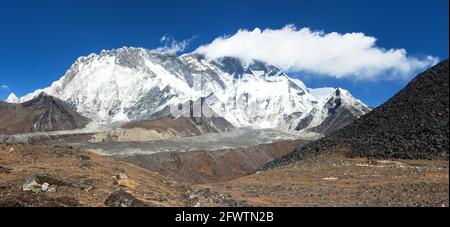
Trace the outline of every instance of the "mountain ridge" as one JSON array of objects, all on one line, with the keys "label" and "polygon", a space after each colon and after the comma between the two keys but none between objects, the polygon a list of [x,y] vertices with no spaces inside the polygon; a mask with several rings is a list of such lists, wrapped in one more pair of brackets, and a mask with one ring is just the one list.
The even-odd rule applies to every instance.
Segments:
[{"label": "mountain ridge", "polygon": [[34,132],[70,130],[82,128],[88,124],[90,120],[84,117],[79,114],[63,101],[48,95],[44,93],[40,93],[37,97],[23,103],[15,104],[0,101],[0,133],[7,134]]},{"label": "mountain ridge", "polygon": [[[209,106],[213,111],[237,127],[274,128],[294,130],[292,123],[305,116],[319,100],[310,94],[308,88],[299,80],[290,77],[275,67],[259,61],[247,64],[235,58],[225,57],[219,59],[209,60],[198,54],[186,54],[179,56],[156,53],[143,48],[124,48],[105,50],[100,53],[78,58],[64,76],[47,88],[41,89],[20,98],[21,102],[26,101],[42,91],[59,98],[75,107],[79,113],[94,120],[105,121],[130,121],[152,119],[153,115],[167,107],[204,97],[212,97]],[[355,119],[369,111],[367,107],[362,109],[359,113],[355,112]],[[318,126],[321,122],[317,122],[299,129],[304,130]],[[360,106],[368,107],[360,101],[351,97],[352,101]]]}]

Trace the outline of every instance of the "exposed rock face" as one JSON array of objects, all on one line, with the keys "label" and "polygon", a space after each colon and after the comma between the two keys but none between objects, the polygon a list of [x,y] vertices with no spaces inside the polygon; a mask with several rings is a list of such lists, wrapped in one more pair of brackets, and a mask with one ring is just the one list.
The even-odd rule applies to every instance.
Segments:
[{"label": "exposed rock face", "polygon": [[[157,113],[152,120],[137,121],[128,123],[122,127],[126,129],[133,128],[141,128],[153,130],[160,132],[171,132],[175,134],[185,132],[192,135],[199,135],[205,133],[213,133],[229,131],[234,128],[234,126],[216,113],[207,105],[205,105],[205,98],[201,98],[195,101],[189,100],[183,105],[186,105],[185,109],[181,109],[178,114],[180,116],[173,116],[169,108],[165,108]],[[184,104],[179,104],[180,106]]]},{"label": "exposed rock face", "polygon": [[137,128],[141,128],[149,130],[154,130],[158,132],[168,132],[174,135],[180,135],[187,136],[198,135],[206,133],[214,133],[228,131],[234,128],[231,124],[224,119],[219,117],[207,118],[194,118],[196,117],[188,118],[184,117],[176,118],[168,117],[164,117],[156,120],[145,121],[141,121],[128,123],[122,127],[126,129]]},{"label": "exposed rock face", "polygon": [[[205,105],[202,109],[201,104],[205,103],[203,98],[196,101],[189,101],[185,103],[186,105],[185,110],[181,109],[177,116],[173,116],[169,108],[165,108],[154,115],[150,120],[134,121],[127,123],[116,129],[94,135],[90,142],[125,141],[147,141],[167,139],[178,137],[183,137],[194,136],[209,133],[216,133],[229,131],[235,128],[233,125],[223,118],[218,116],[215,112]],[[196,114],[193,107],[198,104],[198,112]]]},{"label": "exposed rock face", "polygon": [[41,93],[38,97],[26,102],[17,104],[8,103],[0,101],[0,134],[9,134],[33,132],[72,130],[86,126],[89,120],[79,114],[63,101],[48,95]]},{"label": "exposed rock face", "polygon": [[349,148],[349,156],[358,156],[374,158],[395,159],[449,159],[449,62],[446,60],[419,75],[403,89],[388,101],[368,114],[363,116],[350,125],[336,132],[329,136],[314,142],[301,149],[297,149],[292,153],[280,159],[266,165],[265,168],[276,167],[301,158],[302,156],[343,147]]},{"label": "exposed rock face", "polygon": [[335,131],[345,127],[346,126],[352,123],[354,120],[358,119],[358,116],[356,116],[349,110],[344,108],[340,108],[335,111],[334,111],[332,115],[326,118],[324,122],[318,126],[315,127],[310,129],[310,131],[319,133],[324,135],[327,136],[331,134]]}]

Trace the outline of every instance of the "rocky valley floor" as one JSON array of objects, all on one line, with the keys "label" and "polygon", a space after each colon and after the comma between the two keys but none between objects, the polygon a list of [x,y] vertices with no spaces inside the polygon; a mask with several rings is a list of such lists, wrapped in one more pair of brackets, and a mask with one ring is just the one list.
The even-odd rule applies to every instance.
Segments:
[{"label": "rocky valley floor", "polygon": [[212,150],[201,150],[181,152],[177,151],[153,153],[154,154],[139,154],[128,156],[112,156],[118,160],[135,165],[171,178],[178,181],[193,184],[210,183],[226,181],[249,175],[255,173],[257,169],[266,163],[279,158],[291,152],[295,147],[304,145],[309,141],[301,140],[288,140],[265,144],[260,144],[243,147]]},{"label": "rocky valley floor", "polygon": [[214,192],[230,195],[232,199],[251,206],[378,206],[426,206],[449,207],[449,161],[415,160],[369,160],[365,158],[348,158],[345,154],[346,150],[341,150],[330,154],[326,154],[274,169],[226,182],[202,186]]},{"label": "rocky valley floor", "polygon": [[17,145],[0,145],[0,206],[134,206],[189,206],[194,202],[189,196],[190,187],[176,182],[160,175],[125,163],[119,162],[107,157],[69,147],[64,147]]},{"label": "rocky valley floor", "polygon": [[0,145],[0,206],[439,206],[449,206],[449,161],[431,161],[427,160],[407,161],[370,160],[363,158],[347,158],[343,149],[327,155],[322,155],[282,167],[223,182],[195,184],[181,183],[150,171],[103,156],[98,155],[75,148],[63,146],[58,147],[39,145],[35,146],[25,145]]}]

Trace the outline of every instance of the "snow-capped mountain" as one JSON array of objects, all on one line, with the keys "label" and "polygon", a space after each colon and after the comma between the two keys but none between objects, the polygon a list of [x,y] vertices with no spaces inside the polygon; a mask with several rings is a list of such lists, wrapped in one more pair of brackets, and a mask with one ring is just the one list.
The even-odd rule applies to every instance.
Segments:
[{"label": "snow-capped mountain", "polygon": [[[332,93],[319,98],[317,90],[308,89],[301,81],[290,77],[275,67],[258,61],[250,63],[243,63],[239,59],[228,57],[210,60],[201,55],[195,54],[188,54],[180,56],[156,53],[142,48],[125,48],[125,47],[79,58],[60,80],[53,83],[50,87],[38,90],[23,97],[19,101],[24,102],[43,92],[61,99],[72,105],[83,115],[97,121],[123,121],[151,119],[170,107],[193,100],[206,99],[209,106],[213,111],[237,127],[243,127],[248,126],[257,128],[306,129],[318,126],[329,116],[329,109],[334,105],[326,105],[326,101]],[[355,109],[358,116],[362,113],[366,113],[369,108],[346,92],[341,92],[342,101],[345,105]],[[305,118],[313,118],[311,122],[297,126]]]},{"label": "snow-capped mountain", "polygon": [[15,103],[20,102],[20,99],[13,93],[11,93],[5,101],[9,103]]}]

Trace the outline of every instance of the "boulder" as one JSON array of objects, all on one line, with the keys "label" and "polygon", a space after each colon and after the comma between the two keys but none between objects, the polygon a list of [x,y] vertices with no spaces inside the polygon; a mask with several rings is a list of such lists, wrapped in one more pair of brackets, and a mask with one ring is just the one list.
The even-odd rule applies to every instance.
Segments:
[{"label": "boulder", "polygon": [[121,173],[113,177],[116,181],[116,184],[120,186],[129,188],[133,189],[137,187],[140,184],[135,181],[129,178],[127,174],[123,173]]},{"label": "boulder", "polygon": [[105,206],[112,207],[146,207],[150,206],[149,204],[145,204],[145,203],[135,198],[135,197],[121,189],[119,189],[111,194],[104,202]]}]

